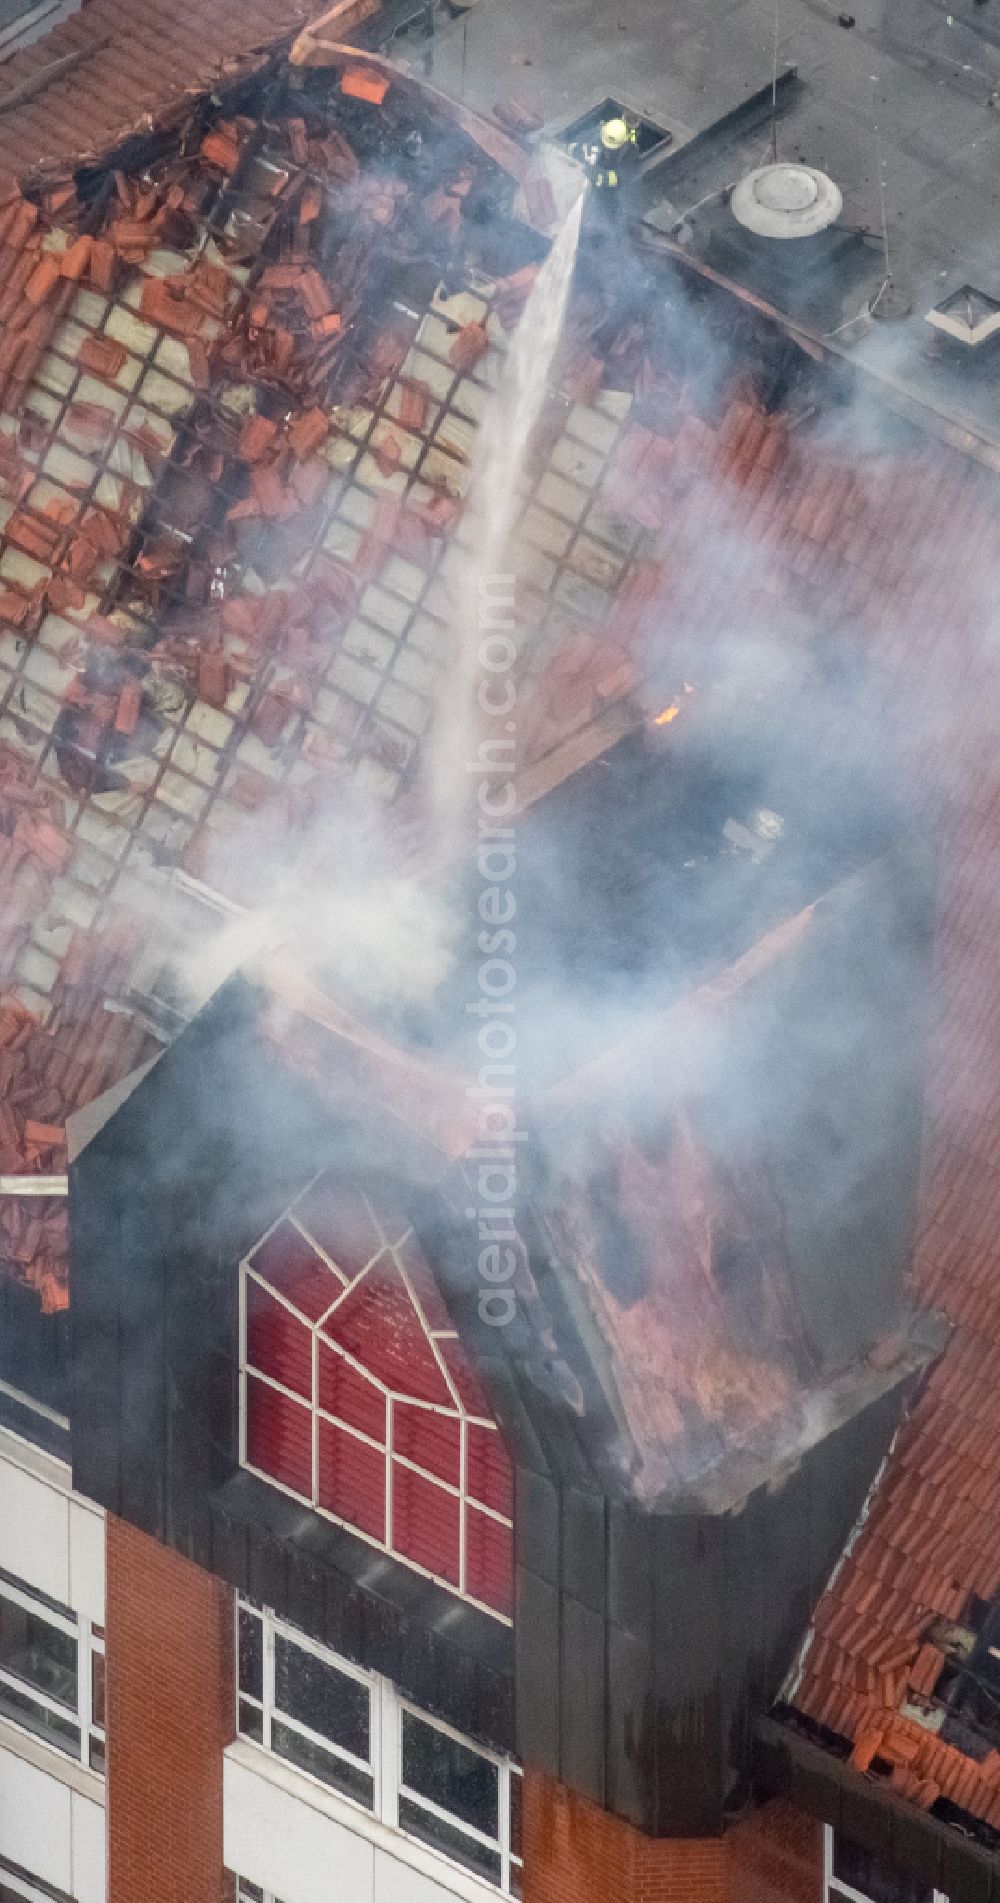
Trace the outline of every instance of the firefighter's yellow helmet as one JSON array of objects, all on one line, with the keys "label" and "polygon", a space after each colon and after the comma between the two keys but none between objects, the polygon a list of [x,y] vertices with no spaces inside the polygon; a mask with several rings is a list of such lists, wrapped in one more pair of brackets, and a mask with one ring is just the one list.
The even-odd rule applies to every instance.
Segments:
[{"label": "firefighter's yellow helmet", "polygon": [[622,117],[617,117],[604,122],[601,127],[601,138],[602,144],[607,151],[620,151],[629,143],[630,133],[627,121]]}]

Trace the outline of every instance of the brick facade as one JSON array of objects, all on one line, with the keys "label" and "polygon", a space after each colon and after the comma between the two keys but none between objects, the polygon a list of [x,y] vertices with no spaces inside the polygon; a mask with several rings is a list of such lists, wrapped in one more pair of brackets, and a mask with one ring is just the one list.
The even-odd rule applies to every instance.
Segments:
[{"label": "brick facade", "polygon": [[727,1856],[727,1903],[823,1903],[823,1824],[780,1799],[764,1805],[733,1826],[725,1840]]},{"label": "brick facade", "polygon": [[223,1872],[222,1758],[234,1731],[231,1595],[221,1582],[110,1514],[107,1523],[108,1780],[108,1903],[222,1903],[228,1894]]},{"label": "brick facade", "polygon": [[524,1903],[712,1903],[822,1903],[822,1826],[781,1803],[770,1804],[738,1823],[723,1839],[653,1840],[544,1777],[528,1771],[525,1778]]}]

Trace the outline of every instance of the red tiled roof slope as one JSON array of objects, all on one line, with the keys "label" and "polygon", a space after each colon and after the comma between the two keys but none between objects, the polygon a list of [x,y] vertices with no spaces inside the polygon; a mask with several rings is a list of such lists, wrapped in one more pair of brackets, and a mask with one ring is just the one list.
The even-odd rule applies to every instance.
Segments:
[{"label": "red tiled roof slope", "polygon": [[[0,66],[0,169],[19,177],[52,163],[57,165],[108,149],[148,115],[159,118],[186,91],[209,84],[222,69],[232,70],[260,47],[298,31],[317,11],[311,0],[156,0],[152,6],[137,0],[89,0],[77,14]],[[57,62],[82,53],[83,57],[25,100],[4,109],[4,97],[41,82],[47,70]]]},{"label": "red tiled roof slope", "polygon": [[[992,1751],[977,1763],[900,1709],[931,1695],[946,1658],[927,1638],[934,1621],[967,1619],[971,1597],[989,1601],[1000,1589],[1000,1447],[995,1424],[1000,1374],[1000,1028],[995,904],[1000,885],[1000,783],[990,722],[1000,681],[990,622],[999,558],[995,482],[936,449],[908,477],[891,479],[857,528],[854,558],[843,529],[835,539],[849,577],[858,555],[871,580],[860,584],[866,622],[893,667],[900,704],[905,707],[939,845],[939,888],[930,1038],[924,1170],[914,1275],[916,1293],[955,1327],[949,1346],[928,1376],[902,1430],[858,1535],[820,1603],[792,1703],[803,1715],[850,1743],[857,1767],[888,1763],[892,1786],[925,1808],[941,1797],[1000,1831],[1000,1753]],[[824,574],[828,556],[820,556],[812,573]]]}]

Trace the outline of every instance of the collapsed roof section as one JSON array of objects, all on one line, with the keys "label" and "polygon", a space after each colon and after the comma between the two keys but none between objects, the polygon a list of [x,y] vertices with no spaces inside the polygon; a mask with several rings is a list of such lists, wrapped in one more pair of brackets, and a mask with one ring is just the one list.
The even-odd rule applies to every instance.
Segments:
[{"label": "collapsed roof section", "polygon": [[[176,877],[228,884],[231,904],[257,898],[292,837],[308,841],[329,824],[348,780],[376,802],[391,802],[413,775],[441,676],[472,442],[543,247],[534,229],[502,215],[516,181],[537,224],[553,214],[512,142],[386,68],[335,48],[316,69],[272,59],[222,102],[194,99],[161,136],[83,171],[4,191],[0,356],[0,626],[0,799],[8,892],[2,947],[11,1116],[2,1128],[5,1169],[59,1169],[60,1145],[36,1137],[149,1053],[148,1026],[135,1014],[137,958],[149,933],[170,936]],[[549,413],[539,433],[515,558],[528,763],[640,684],[639,649],[658,614],[663,571],[642,549],[653,521],[632,513],[632,471],[659,439],[628,420],[672,390],[692,429],[706,365],[682,345],[683,322],[647,335],[630,300],[595,278],[581,283]],[[67,1300],[58,1207],[3,1205],[7,1266],[57,1308]],[[188,883],[184,900],[203,922],[219,916]],[[745,398],[744,419],[770,431]]]},{"label": "collapsed roof section", "polygon": [[[350,820],[341,785],[390,803],[411,782],[447,652],[449,588],[463,559],[462,510],[475,434],[534,275],[538,238],[504,214],[512,186],[502,137],[470,127],[383,64],[332,45],[318,67],[274,71],[243,110],[198,108],[176,144],[134,172],[96,173],[7,204],[6,483],[10,503],[1,558],[8,681],[0,734],[11,742],[10,783],[32,788],[17,840],[22,923],[10,946],[21,1006],[58,1035],[83,997],[102,1078],[70,1070],[52,1119],[115,1074],[104,1028],[120,1021],[124,1069],[147,1054],[142,1024],[115,1009],[130,980],[131,918],[149,916],[149,881],[167,866],[229,886],[234,901],[257,897],[268,855],[287,859],[289,837]],[[682,541],[701,541],[709,489],[716,533],[727,533],[727,489],[753,447],[764,469],[783,441],[741,364],[741,394],[727,404],[729,323],[706,300],[693,324],[687,293],[638,263],[609,284],[599,252],[582,266],[553,400],[535,442],[514,560],[528,766],[616,699],[697,677],[691,725],[711,765],[671,776],[671,825],[655,788],[642,796],[673,888],[654,895],[672,930],[649,937],[650,975],[668,968],[682,993],[830,887],[848,867],[842,857],[787,883],[801,841],[794,827],[767,870],[740,811],[717,811],[722,760],[748,747],[732,704],[726,614],[692,635],[663,616],[678,595],[651,548],[668,517]],[[717,1363],[668,1424],[645,1420],[642,1394],[614,1401],[627,1442],[602,1454],[649,1498],[729,1503],[812,1433],[789,1406],[898,1328],[895,1296],[838,1353],[754,1358],[734,1302],[717,1287],[728,1165],[697,1141],[694,1173],[711,1182],[708,1257],[683,1214],[674,1270],[690,1286],[707,1280]],[[378,1072],[374,1096],[404,1125],[410,1085],[437,1106],[430,1134],[446,1159],[467,1148],[468,1108],[438,1077],[439,1023],[422,1029],[414,1059],[348,1021],[339,1047]],[[630,1389],[629,1319],[596,1310],[634,1209],[597,1215],[592,1355],[610,1358],[612,1388]],[[815,693],[815,658],[805,657],[791,678],[767,656],[767,708],[776,722]],[[773,615],[783,584],[732,536],[747,613]],[[323,1055],[311,1014],[281,1029],[325,1095],[346,1088]],[[762,347],[747,324],[769,395],[790,393],[807,365],[785,346]],[[660,491],[675,452],[698,441],[718,451],[718,474],[682,478],[671,505]],[[699,1111],[674,1104],[664,1194]],[[93,979],[91,948],[109,932],[124,956],[107,985]],[[767,1307],[795,1305],[787,1268],[772,1264]],[[57,1255],[45,1231],[44,1298],[60,1302]],[[33,1230],[9,1254],[37,1282]],[[555,978],[549,955],[536,947],[537,995]],[[583,1044],[571,1037],[553,1075],[579,1066]],[[624,1185],[628,1171],[598,1156],[595,1173]],[[760,1446],[746,1473],[729,1465],[750,1438]],[[887,1254],[899,1273],[905,1217]],[[895,1377],[912,1364],[901,1343]]]},{"label": "collapsed roof section", "polygon": [[[147,1054],[148,1030],[126,1011],[128,985],[151,915],[142,876],[217,865],[211,835],[226,836],[234,866],[252,870],[233,838],[262,824],[273,839],[306,823],[340,773],[353,771],[377,798],[393,796],[429,716],[442,640],[440,567],[466,479],[468,444],[502,351],[505,329],[487,313],[488,286],[432,305],[443,274],[463,284],[482,245],[474,219],[505,192],[505,175],[440,112],[396,100],[387,76],[354,60],[354,74],[322,73],[280,109],[289,71],[256,81],[257,119],[193,101],[152,162],[52,181],[29,197],[5,187],[0,351],[2,800],[7,899],[3,930],[4,1169],[59,1169],[65,1115]],[[8,1265],[56,1309],[67,1299],[60,1207],[3,1205]],[[525,286],[503,308],[511,322]]]}]

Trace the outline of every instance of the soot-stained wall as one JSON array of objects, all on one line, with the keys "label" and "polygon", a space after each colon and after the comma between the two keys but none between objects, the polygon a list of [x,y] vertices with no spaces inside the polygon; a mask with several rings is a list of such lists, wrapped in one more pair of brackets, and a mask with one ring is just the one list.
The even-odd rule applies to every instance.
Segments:
[{"label": "soot-stained wall", "polygon": [[748,1796],[753,1725],[775,1696],[831,1567],[842,1548],[903,1408],[904,1394],[898,1389],[872,1405],[811,1451],[782,1486],[758,1490],[737,1514],[658,1516],[536,1473],[519,1476],[517,1522],[517,1743],[524,1760],[656,1836],[716,1835]]},{"label": "soot-stained wall", "polygon": [[358,1128],[335,1123],[305,1088],[280,1067],[257,1034],[254,993],[237,982],[194,1022],[76,1161],[72,1181],[73,1483],[90,1497],[354,1659],[388,1675],[413,1699],[502,1750],[512,1743],[511,1631],[238,1466],[238,1263],[245,1252],[316,1169],[335,1161],[347,1171],[372,1171],[371,1145]]}]

